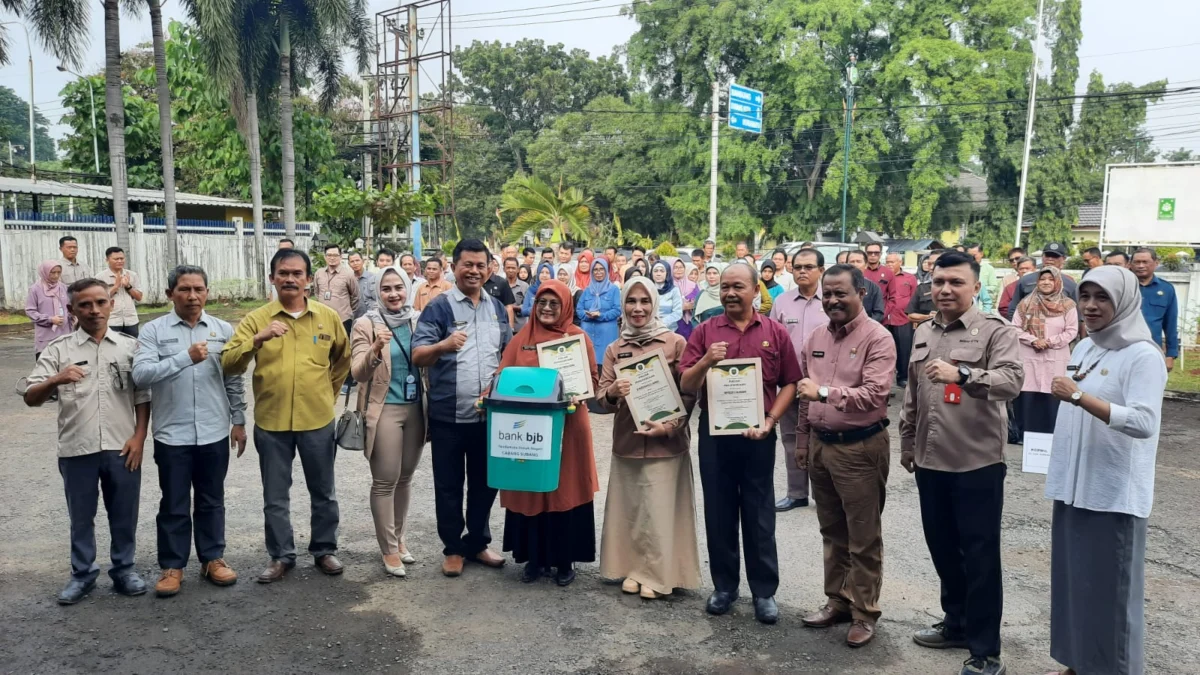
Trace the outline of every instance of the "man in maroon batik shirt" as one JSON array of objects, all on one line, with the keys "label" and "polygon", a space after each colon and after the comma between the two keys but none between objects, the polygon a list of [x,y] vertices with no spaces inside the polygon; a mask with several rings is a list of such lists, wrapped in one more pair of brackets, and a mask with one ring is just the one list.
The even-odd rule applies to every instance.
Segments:
[{"label": "man in maroon batik shirt", "polygon": [[[795,405],[796,384],[801,378],[800,365],[787,330],[782,324],[755,311],[753,303],[760,290],[757,272],[746,263],[735,263],[723,271],[720,283],[720,296],[725,312],[701,324],[690,337],[680,364],[681,391],[700,394],[699,458],[711,574],[716,588],[705,607],[711,615],[726,614],[738,598],[739,578],[738,522],[745,524],[744,547],[748,583],[754,599],[755,615],[760,622],[771,624],[778,620],[778,609],[774,599],[779,577],[776,545],[773,476],[775,459],[776,425],[788,407]],[[708,404],[704,392],[709,369],[725,359],[761,358],[765,421],[739,436],[713,436],[709,433]]]},{"label": "man in maroon batik shirt", "polygon": [[906,310],[912,297],[915,293],[919,284],[915,276],[903,271],[900,253],[892,252],[887,255],[887,265],[893,276],[885,293],[885,317],[883,323],[891,334],[895,345],[897,357],[896,371],[896,383],[899,388],[905,388],[907,380],[908,359],[912,348],[913,327]]},{"label": "man in maroon batik shirt", "polygon": [[866,268],[862,270],[864,277],[877,285],[886,299],[893,277],[893,270],[883,263],[882,244],[878,243],[870,243],[865,246]]}]

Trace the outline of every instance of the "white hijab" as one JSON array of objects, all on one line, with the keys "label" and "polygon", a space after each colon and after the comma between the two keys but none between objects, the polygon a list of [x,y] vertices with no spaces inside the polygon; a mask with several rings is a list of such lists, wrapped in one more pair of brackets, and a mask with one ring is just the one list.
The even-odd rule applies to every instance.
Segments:
[{"label": "white hijab", "polygon": [[1154,343],[1148,326],[1141,311],[1142,306],[1141,293],[1138,280],[1133,273],[1122,267],[1107,265],[1091,270],[1080,285],[1094,283],[1105,291],[1114,303],[1115,311],[1113,320],[1102,329],[1089,332],[1089,337],[1101,348],[1111,350],[1119,350],[1142,341]]}]

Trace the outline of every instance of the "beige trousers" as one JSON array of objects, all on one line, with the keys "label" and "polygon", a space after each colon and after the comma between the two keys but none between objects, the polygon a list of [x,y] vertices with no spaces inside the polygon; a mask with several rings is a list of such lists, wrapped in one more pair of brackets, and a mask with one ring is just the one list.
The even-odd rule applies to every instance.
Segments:
[{"label": "beige trousers", "polygon": [[422,407],[419,403],[409,405],[385,404],[377,424],[371,456],[369,462],[372,478],[370,505],[380,550],[384,555],[398,553],[403,539],[407,513],[411,497],[411,479],[420,460],[425,440],[425,431]]}]

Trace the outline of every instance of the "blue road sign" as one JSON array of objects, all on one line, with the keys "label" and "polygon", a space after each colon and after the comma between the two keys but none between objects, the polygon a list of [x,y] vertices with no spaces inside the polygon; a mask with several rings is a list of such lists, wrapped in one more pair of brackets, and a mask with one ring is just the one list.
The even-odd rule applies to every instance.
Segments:
[{"label": "blue road sign", "polygon": [[735,129],[757,133],[761,133],[763,129],[763,103],[764,97],[761,91],[735,84],[731,84],[729,88],[729,127]]}]

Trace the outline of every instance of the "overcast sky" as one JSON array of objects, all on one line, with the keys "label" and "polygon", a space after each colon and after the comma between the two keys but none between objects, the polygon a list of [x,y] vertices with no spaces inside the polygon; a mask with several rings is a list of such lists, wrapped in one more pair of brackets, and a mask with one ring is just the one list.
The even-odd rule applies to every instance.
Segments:
[{"label": "overcast sky", "polygon": [[[1083,0],[1083,32],[1080,91],[1086,86],[1088,74],[1095,69],[1104,74],[1106,82],[1129,81],[1140,84],[1162,78],[1170,79],[1171,86],[1200,86],[1200,35],[1194,30],[1200,23],[1200,2],[1194,0]],[[583,48],[594,55],[609,54],[616,45],[623,44],[634,31],[633,20],[618,16],[615,0],[595,0],[600,10],[578,5],[523,12],[525,19],[495,13],[564,3],[568,0],[453,0],[455,44],[464,45],[476,39],[509,42],[524,38],[540,38],[550,43],[561,42],[569,48]],[[1148,127],[1161,148],[1189,147],[1200,150],[1200,94],[1169,100],[1151,109]],[[73,77],[57,71],[55,58],[35,45],[33,50],[35,99],[39,111],[55,124],[64,112],[58,93]],[[26,40],[20,26],[9,26],[13,63],[0,69],[0,84],[13,88],[23,99],[28,97],[29,85]],[[92,36],[81,73],[95,72],[103,66],[103,17],[98,3],[88,3],[92,10]],[[151,40],[148,18],[134,19],[122,17],[122,48],[127,48]],[[167,0],[163,10],[167,18],[182,18],[182,11],[177,1]],[[373,13],[396,4],[375,0],[370,4]],[[51,129],[51,135],[59,138],[67,129],[59,124]],[[529,14],[568,11],[573,12],[536,17]],[[530,24],[501,27],[497,24]]]}]

